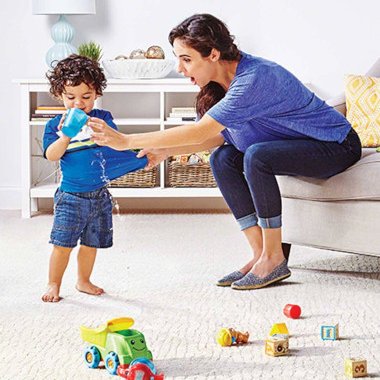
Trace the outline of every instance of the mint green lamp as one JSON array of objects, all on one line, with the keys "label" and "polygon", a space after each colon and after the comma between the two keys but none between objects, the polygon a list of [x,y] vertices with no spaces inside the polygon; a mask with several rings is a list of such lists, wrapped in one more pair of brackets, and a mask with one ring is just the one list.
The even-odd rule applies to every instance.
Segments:
[{"label": "mint green lamp", "polygon": [[48,51],[46,55],[46,62],[49,67],[54,67],[58,61],[65,58],[71,54],[76,53],[77,50],[71,43],[74,37],[75,32],[73,27],[68,22],[64,15],[79,15],[96,14],[96,9],[95,0],[32,0],[32,13],[36,15],[59,15],[59,20],[51,27],[51,35],[55,43]]}]

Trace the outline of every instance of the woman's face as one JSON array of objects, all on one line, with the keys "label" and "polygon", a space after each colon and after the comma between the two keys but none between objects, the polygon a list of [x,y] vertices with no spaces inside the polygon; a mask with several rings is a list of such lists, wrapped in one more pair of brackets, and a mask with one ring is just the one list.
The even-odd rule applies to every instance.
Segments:
[{"label": "woman's face", "polygon": [[173,43],[173,49],[174,53],[178,59],[178,66],[177,71],[184,74],[185,76],[190,78],[192,83],[198,85],[199,87],[203,87],[209,83],[213,79],[215,72],[215,63],[218,59],[214,60],[212,52],[209,57],[202,57],[199,52],[183,43],[180,39],[176,38]]}]

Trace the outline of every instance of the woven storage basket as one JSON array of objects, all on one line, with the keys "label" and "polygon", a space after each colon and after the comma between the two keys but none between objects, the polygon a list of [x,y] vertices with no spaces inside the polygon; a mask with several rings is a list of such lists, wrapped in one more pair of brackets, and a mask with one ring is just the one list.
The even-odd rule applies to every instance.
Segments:
[{"label": "woven storage basket", "polygon": [[206,187],[215,187],[217,186],[211,170],[210,164],[207,163],[190,165],[183,164],[173,161],[169,161],[167,169],[168,171],[168,187],[197,187],[201,188]]},{"label": "woven storage basket", "polygon": [[110,182],[110,187],[126,187],[145,188],[149,188],[157,186],[157,174],[158,170],[156,166],[153,169],[146,171],[142,169],[131,173],[129,173]]}]

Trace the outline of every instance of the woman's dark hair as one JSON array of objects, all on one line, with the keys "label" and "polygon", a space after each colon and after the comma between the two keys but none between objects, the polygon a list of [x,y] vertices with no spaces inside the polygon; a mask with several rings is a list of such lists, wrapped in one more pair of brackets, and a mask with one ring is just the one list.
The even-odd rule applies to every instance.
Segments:
[{"label": "woman's dark hair", "polygon": [[[210,55],[213,48],[219,51],[221,60],[232,61],[240,60],[240,53],[234,41],[234,36],[231,35],[226,25],[219,19],[209,14],[196,14],[188,18],[172,29],[169,35],[169,41],[172,46],[177,38],[186,45],[194,49],[200,53],[202,57],[206,57]],[[211,81],[199,91],[196,101],[196,108],[198,116],[202,117],[205,112],[224,97],[225,91],[220,84]]]},{"label": "woman's dark hair", "polygon": [[46,74],[51,86],[50,88],[50,92],[55,98],[59,98],[62,94],[64,92],[65,86],[79,86],[82,82],[95,89],[97,95],[102,95],[106,85],[106,79],[102,68],[100,67],[98,62],[87,57],[73,54],[68,57],[58,62],[55,67]]}]

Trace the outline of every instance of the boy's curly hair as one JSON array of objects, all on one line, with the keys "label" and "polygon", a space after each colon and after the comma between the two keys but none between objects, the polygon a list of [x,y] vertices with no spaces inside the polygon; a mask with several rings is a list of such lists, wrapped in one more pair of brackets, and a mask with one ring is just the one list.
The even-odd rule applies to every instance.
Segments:
[{"label": "boy's curly hair", "polygon": [[103,71],[98,62],[87,57],[73,54],[68,57],[58,62],[57,64],[53,69],[46,73],[46,76],[49,81],[51,86],[49,91],[55,98],[59,98],[62,94],[64,92],[65,86],[79,86],[82,82],[95,89],[97,95],[102,95],[106,85],[106,79]]}]

